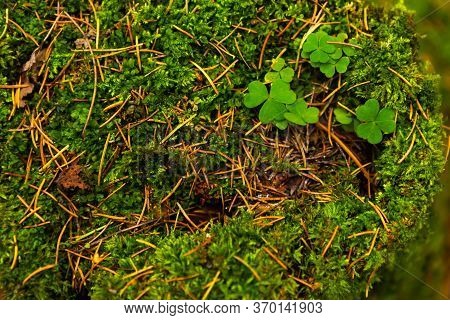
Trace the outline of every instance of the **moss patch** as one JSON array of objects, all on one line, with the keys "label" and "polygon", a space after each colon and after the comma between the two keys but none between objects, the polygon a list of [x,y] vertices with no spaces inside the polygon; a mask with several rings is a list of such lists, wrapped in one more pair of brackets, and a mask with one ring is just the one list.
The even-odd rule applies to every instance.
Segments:
[{"label": "moss patch", "polygon": [[[331,0],[323,12],[311,2],[233,1],[174,1],[169,5],[157,2],[108,0],[91,6],[88,1],[62,1],[63,10],[42,1],[5,1],[0,8],[0,31],[7,28],[0,40],[0,183],[0,295],[15,298],[184,299],[198,298],[225,299],[352,298],[363,297],[382,276],[376,272],[405,249],[427,225],[432,196],[439,190],[438,178],[443,166],[441,117],[436,75],[429,75],[417,55],[418,45],[410,13],[398,6],[388,11],[366,6],[362,1]],[[244,89],[252,80],[263,80],[274,58],[281,55],[296,72],[291,86],[297,95],[322,112],[319,124],[300,127],[291,126],[285,131],[259,124],[256,111],[243,106]],[[344,32],[358,45],[346,72],[329,79],[299,55],[303,39],[316,28],[334,36]],[[351,112],[371,98],[396,113],[396,131],[375,147],[344,130],[334,118],[333,111],[343,105]]]}]

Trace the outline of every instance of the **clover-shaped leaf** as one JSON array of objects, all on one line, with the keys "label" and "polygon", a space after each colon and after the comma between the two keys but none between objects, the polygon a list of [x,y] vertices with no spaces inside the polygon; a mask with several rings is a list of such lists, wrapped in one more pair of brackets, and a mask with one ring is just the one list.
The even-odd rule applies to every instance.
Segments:
[{"label": "clover-shaped leaf", "polygon": [[337,72],[342,74],[346,72],[350,63],[350,59],[347,57],[342,57],[337,61],[335,65],[336,69]]},{"label": "clover-shaped leaf", "polygon": [[335,42],[337,42],[336,44],[339,49],[343,50],[344,54],[350,57],[356,54],[355,49],[352,45],[354,45],[356,40],[352,39],[349,42],[349,44],[345,44],[345,40],[349,38],[348,37],[347,34],[343,33],[339,33],[335,38]]},{"label": "clover-shaped leaf", "polygon": [[324,74],[329,78],[331,78],[335,75],[336,67],[334,63],[332,62],[325,64],[321,64],[320,67],[320,71]]},{"label": "clover-shaped leaf", "polygon": [[383,136],[382,132],[374,122],[371,122],[367,123],[363,123],[359,125],[356,129],[356,132],[358,136],[362,138],[367,140],[369,143],[373,144],[377,144],[381,142],[383,137]]},{"label": "clover-shaped leaf", "polygon": [[330,55],[330,56],[332,60],[336,60],[336,61],[342,58],[343,54],[343,49],[339,48],[338,47],[334,53]]},{"label": "clover-shaped leaf", "polygon": [[332,44],[327,43],[333,40],[333,38],[323,31],[319,31],[308,36],[306,41],[303,46],[302,55],[303,58],[309,58],[312,62],[319,63],[326,63],[331,60],[330,54],[332,54],[336,51],[336,47]]},{"label": "clover-shaped leaf", "polygon": [[352,38],[348,43],[345,42],[348,38],[347,34],[341,33],[334,37],[330,36],[326,33],[321,31],[309,35],[303,46],[302,57],[309,59],[312,66],[316,68],[320,68],[321,72],[331,79],[337,72],[341,74],[346,72],[350,63],[349,57],[355,55],[355,42]]},{"label": "clover-shaped leaf", "polygon": [[293,79],[295,73],[293,69],[290,67],[285,67],[286,63],[284,59],[282,58],[277,58],[272,60],[272,63],[271,68],[273,71],[268,72],[265,76],[265,82],[268,83],[272,83],[279,79],[280,79],[287,83],[290,83]]},{"label": "clover-shaped leaf", "polygon": [[293,80],[295,72],[291,67],[289,67],[282,69],[280,72],[280,76],[283,81],[289,83]]},{"label": "clover-shaped leaf", "polygon": [[282,58],[272,59],[272,64],[271,69],[278,72],[282,70],[285,66],[286,64],[284,59]]},{"label": "clover-shaped leaf", "polygon": [[268,99],[269,98],[269,94],[267,88],[265,84],[259,81],[254,81],[249,84],[248,89],[249,92],[244,96],[244,105],[248,108],[254,108],[258,106]]},{"label": "clover-shaped leaf", "polygon": [[351,114],[339,108],[338,109],[334,109],[334,114],[337,121],[341,124],[347,125],[352,123],[353,119]]},{"label": "clover-shaped leaf", "polygon": [[279,121],[284,121],[284,114],[287,110],[286,105],[277,101],[273,99],[269,98],[264,104],[260,110],[259,114],[259,118],[262,123],[266,124],[270,123],[274,121],[278,122]]},{"label": "clover-shaped leaf", "polygon": [[372,144],[377,144],[381,142],[384,134],[389,134],[394,132],[396,127],[395,118],[395,111],[388,109],[384,109],[380,110],[379,102],[375,99],[370,99],[363,105],[357,108],[356,111],[357,119],[362,122],[356,128],[357,135]]},{"label": "clover-shaped leaf", "polygon": [[265,80],[267,83],[271,83],[275,81],[276,80],[280,79],[280,73],[278,72],[268,72],[265,76]]},{"label": "clover-shaped leaf", "polygon": [[284,130],[288,127],[288,122],[287,120],[284,120],[280,121],[275,121],[275,124],[279,129]]},{"label": "clover-shaped leaf", "polygon": [[284,81],[280,79],[279,80],[275,80],[272,84],[270,93],[270,97],[274,100],[278,102],[286,104],[290,104],[294,103],[296,99],[296,95],[294,91],[292,90],[291,89],[289,84]]},{"label": "clover-shaped leaf", "polygon": [[287,106],[288,112],[284,113],[285,119],[292,123],[303,126],[309,123],[317,123],[319,120],[319,109],[314,107],[308,108],[306,103],[304,99],[299,99],[294,103]]},{"label": "clover-shaped leaf", "polygon": [[370,99],[363,105],[357,108],[356,111],[357,116],[358,120],[362,121],[363,122],[371,122],[375,121],[380,109],[379,102],[375,99]]}]

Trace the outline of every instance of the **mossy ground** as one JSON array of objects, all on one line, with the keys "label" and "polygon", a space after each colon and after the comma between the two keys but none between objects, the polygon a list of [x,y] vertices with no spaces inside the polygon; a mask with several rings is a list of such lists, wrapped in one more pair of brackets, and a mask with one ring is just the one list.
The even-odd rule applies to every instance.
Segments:
[{"label": "mossy ground", "polygon": [[[377,272],[427,229],[430,201],[439,188],[438,178],[444,162],[437,77],[427,73],[417,54],[418,44],[410,14],[400,7],[384,10],[366,6],[363,2],[329,1],[325,8],[312,1],[179,1],[163,2],[110,0],[99,3],[84,1],[62,1],[59,7],[52,1],[5,1],[0,10],[0,55],[1,173],[0,290],[6,298],[65,298],[88,297],[97,299],[170,298],[175,299],[208,298],[214,299],[349,298],[363,297],[382,276]],[[291,127],[286,133],[258,123],[254,112],[241,106],[244,87],[267,72],[271,59],[281,54],[292,65],[298,67],[294,88],[323,111],[322,126]],[[300,41],[320,21],[330,34],[346,32],[361,46],[345,74],[328,80],[302,59],[297,60]],[[353,109],[372,97],[397,112],[397,131],[382,144],[374,147],[335,126],[326,129],[337,101]],[[352,161],[348,150],[368,166],[359,169]],[[336,136],[346,147],[336,143]]]}]

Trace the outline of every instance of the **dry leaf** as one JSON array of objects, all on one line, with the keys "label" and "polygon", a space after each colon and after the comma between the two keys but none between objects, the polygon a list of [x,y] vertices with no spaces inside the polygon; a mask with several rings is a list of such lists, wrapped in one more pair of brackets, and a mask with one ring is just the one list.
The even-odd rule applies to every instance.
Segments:
[{"label": "dry leaf", "polygon": [[85,190],[90,188],[82,179],[80,175],[82,168],[81,166],[77,164],[77,161],[75,161],[62,171],[59,176],[57,180],[57,185],[64,189],[77,189]]},{"label": "dry leaf", "polygon": [[20,78],[20,80],[19,84],[23,85],[27,85],[28,86],[23,88],[17,89],[16,93],[19,95],[16,98],[17,105],[21,106],[19,107],[24,107],[25,105],[24,99],[25,97],[33,92],[34,86],[35,85],[30,82],[29,81],[28,77],[26,74],[22,74]]}]

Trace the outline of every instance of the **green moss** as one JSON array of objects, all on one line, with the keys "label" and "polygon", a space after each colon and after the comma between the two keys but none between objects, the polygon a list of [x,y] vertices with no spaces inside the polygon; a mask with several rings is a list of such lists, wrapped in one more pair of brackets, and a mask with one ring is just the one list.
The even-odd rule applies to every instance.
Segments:
[{"label": "green moss", "polygon": [[[0,291],[8,298],[71,298],[85,296],[97,299],[188,299],[201,298],[208,292],[209,299],[361,298],[372,284],[383,278],[379,271],[408,247],[427,226],[432,196],[439,190],[438,178],[444,163],[441,142],[443,136],[436,76],[427,74],[417,54],[418,42],[409,13],[401,9],[384,10],[368,8],[371,38],[346,27],[349,22],[361,30],[362,2],[329,1],[327,22],[340,22],[321,28],[331,35],[346,31],[360,46],[340,83],[348,82],[328,107],[334,107],[337,100],[353,110],[369,99],[377,99],[381,105],[397,111],[397,131],[378,146],[370,146],[335,126],[334,130],[364,163],[375,163],[367,168],[377,176],[368,195],[366,179],[353,171],[357,168],[335,144],[331,145],[326,134],[312,126],[280,132],[265,126],[257,127],[257,113],[243,106],[243,90],[252,80],[261,80],[270,67],[270,61],[284,50],[283,56],[294,68],[300,42],[307,30],[290,40],[314,10],[314,3],[283,1],[188,1],[174,1],[169,9],[165,3],[142,1],[136,7],[125,1],[109,0],[95,7],[100,28],[99,49],[127,48],[120,52],[93,52],[102,67],[95,84],[93,73],[98,67],[88,50],[80,53],[79,40],[84,36],[72,22],[60,26],[52,34],[52,51],[42,70],[48,70],[46,89],[38,93],[44,75],[31,70],[36,89],[24,98],[27,106],[16,108],[13,117],[11,92],[0,90],[0,186]],[[43,1],[8,1],[0,6],[0,30],[3,30],[5,12],[40,43],[51,25],[44,19],[54,19],[56,8],[48,8]],[[23,65],[28,61],[36,45],[10,24],[0,46],[0,84],[17,84]],[[77,155],[82,171],[71,176],[84,182],[84,188],[65,188],[61,180],[66,170],[57,168],[65,161],[59,158],[43,171],[41,157],[51,158],[55,150],[34,140],[27,127],[39,115],[44,132],[59,151],[68,145],[65,156],[70,162]],[[329,80],[303,60],[302,72],[291,84],[297,95],[319,102],[338,86],[336,79]],[[91,26],[98,25],[88,1],[64,1],[67,12],[87,17]],[[34,214],[19,224],[26,211],[17,194],[30,204],[44,178],[43,189],[36,204],[45,224]],[[96,29],[82,23],[80,27],[94,49]],[[386,229],[369,200],[383,211],[389,221]],[[58,253],[58,265],[23,281],[37,269],[54,264]],[[262,68],[258,68],[262,45],[270,31],[262,62]],[[195,62],[215,81],[218,95]],[[18,244],[18,255],[14,259],[14,236]],[[412,121],[417,113],[416,128],[411,135]],[[416,99],[420,102],[428,120],[417,107]],[[226,76],[220,75],[235,61]],[[69,219],[68,209],[78,215]],[[292,18],[292,25],[279,35]],[[242,178],[241,169],[252,183]],[[141,46],[135,50],[136,36]],[[27,171],[29,154],[33,160]],[[48,87],[49,96],[42,97]]]}]

